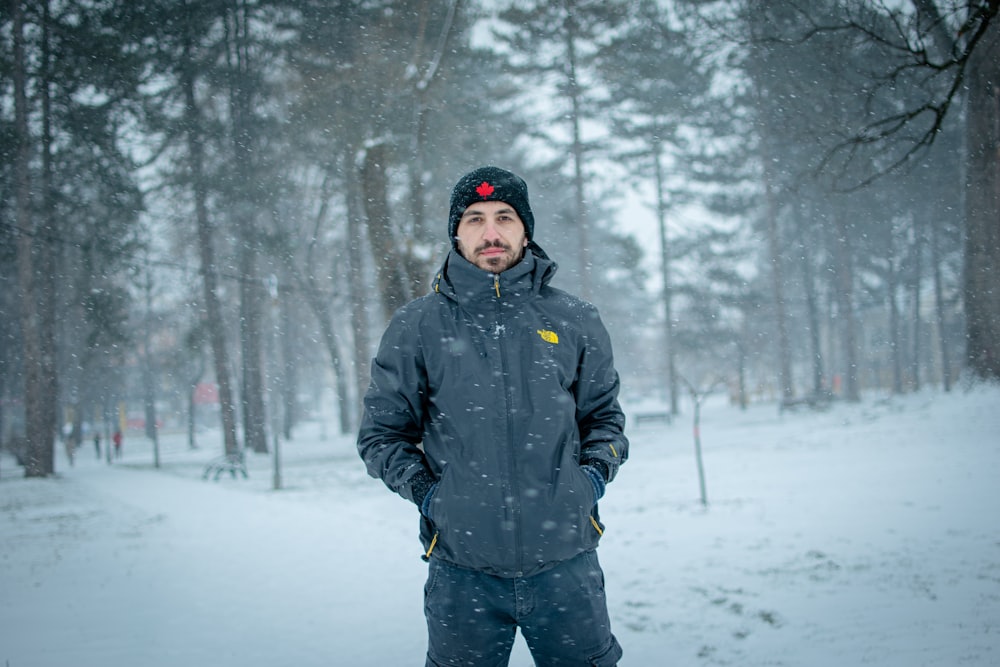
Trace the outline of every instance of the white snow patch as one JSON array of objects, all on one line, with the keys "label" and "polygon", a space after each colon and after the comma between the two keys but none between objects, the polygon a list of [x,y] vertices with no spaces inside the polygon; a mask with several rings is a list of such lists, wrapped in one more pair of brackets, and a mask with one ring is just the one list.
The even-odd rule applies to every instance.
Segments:
[{"label": "white snow patch", "polygon": [[[810,667],[868,665],[899,667],[1000,664],[1000,388],[983,387],[947,394],[931,392],[779,416],[774,404],[752,406],[746,413],[715,399],[703,407],[701,431],[709,505],[700,506],[689,411],[671,424],[647,424],[631,430],[632,454],[600,505],[607,528],[599,554],[605,568],[613,627],[625,649],[621,666],[717,665]],[[322,439],[319,425],[308,424],[282,447],[284,490],[272,491],[271,457],[249,455],[250,479],[201,480],[203,465],[222,451],[219,433],[201,437],[201,450],[188,450],[182,435],[163,434],[160,470],[152,469],[150,444],[136,434],[125,439],[124,458],[109,466],[84,445],[73,468],[60,458],[58,478],[29,481],[6,455],[0,462],[0,661],[4,667],[275,667],[420,665],[425,648],[422,594],[425,565],[420,559],[416,509],[366,475],[350,434]],[[531,665],[529,654],[519,638],[511,666]]]}]

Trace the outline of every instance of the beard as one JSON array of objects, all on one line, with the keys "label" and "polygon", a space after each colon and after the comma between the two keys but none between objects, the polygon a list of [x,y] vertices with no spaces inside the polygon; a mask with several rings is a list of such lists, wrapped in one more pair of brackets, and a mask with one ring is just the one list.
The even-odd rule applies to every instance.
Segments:
[{"label": "beard", "polygon": [[[518,263],[523,255],[514,252],[512,246],[498,239],[491,241],[487,241],[476,247],[472,253],[468,253],[460,243],[459,249],[463,257],[481,269],[494,273],[501,273]],[[503,249],[503,254],[484,256],[480,253],[492,248]]]}]

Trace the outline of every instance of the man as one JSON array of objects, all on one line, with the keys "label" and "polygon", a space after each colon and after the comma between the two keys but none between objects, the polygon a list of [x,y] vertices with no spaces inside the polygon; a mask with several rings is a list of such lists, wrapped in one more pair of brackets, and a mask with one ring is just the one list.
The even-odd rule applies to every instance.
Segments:
[{"label": "man", "polygon": [[602,573],[595,550],[604,529],[596,505],[628,454],[624,417],[617,401],[619,385],[607,332],[594,306],[549,285],[557,266],[533,240],[534,221],[524,180],[492,165],[464,175],[452,192],[448,230],[453,246],[433,284],[433,292],[397,310],[383,336],[372,369],[357,446],[370,474],[419,507],[425,560],[430,562],[424,602],[429,638],[426,666],[507,666],[516,628],[520,628],[537,666],[615,666],[623,651],[610,630]]}]

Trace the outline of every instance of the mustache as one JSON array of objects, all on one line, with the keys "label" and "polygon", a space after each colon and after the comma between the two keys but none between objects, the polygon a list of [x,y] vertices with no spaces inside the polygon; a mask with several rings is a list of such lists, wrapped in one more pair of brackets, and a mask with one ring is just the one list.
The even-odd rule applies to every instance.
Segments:
[{"label": "mustache", "polygon": [[512,247],[499,239],[491,241],[487,241],[483,243],[475,248],[475,252],[479,253],[489,248],[493,248],[493,247],[502,249],[506,251],[510,251]]}]

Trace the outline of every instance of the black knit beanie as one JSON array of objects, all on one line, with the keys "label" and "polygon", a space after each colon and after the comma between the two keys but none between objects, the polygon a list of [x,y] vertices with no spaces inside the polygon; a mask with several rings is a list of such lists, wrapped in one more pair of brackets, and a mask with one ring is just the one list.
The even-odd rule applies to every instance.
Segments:
[{"label": "black knit beanie", "polygon": [[462,215],[468,206],[477,201],[501,201],[513,207],[524,224],[526,237],[530,242],[533,236],[534,218],[529,203],[527,186],[524,180],[511,172],[494,166],[485,166],[472,171],[461,178],[453,189],[450,202],[449,237],[454,245],[456,241],[457,228]]}]

